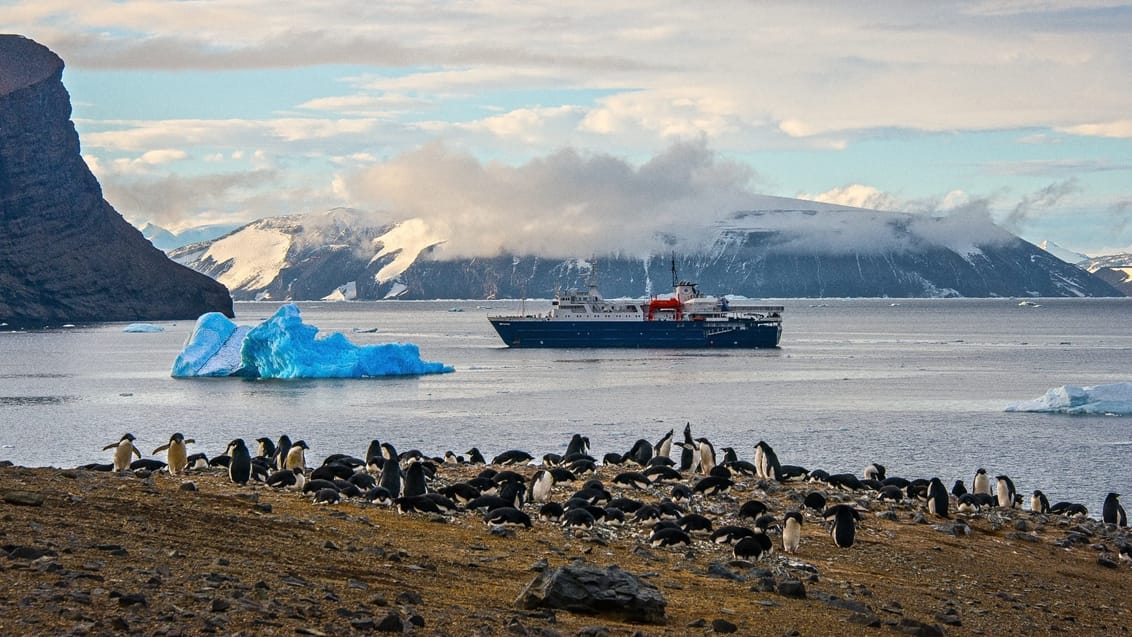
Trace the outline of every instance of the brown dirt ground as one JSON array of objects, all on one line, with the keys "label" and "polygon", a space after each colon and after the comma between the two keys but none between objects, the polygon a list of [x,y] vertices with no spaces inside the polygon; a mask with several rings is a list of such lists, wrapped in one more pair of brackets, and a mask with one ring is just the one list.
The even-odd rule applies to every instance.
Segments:
[{"label": "brown dirt ground", "polygon": [[[505,538],[491,535],[476,514],[464,513],[445,522],[370,505],[315,506],[298,494],[261,487],[237,487],[216,473],[174,477],[161,472],[146,478],[83,471],[0,467],[0,496],[22,491],[43,495],[40,507],[0,502],[0,546],[52,550],[38,560],[0,557],[0,634],[318,634],[366,634],[391,611],[423,621],[423,627],[406,626],[410,633],[465,635],[575,634],[586,627],[603,626],[613,635],[706,634],[717,617],[737,625],[739,634],[859,635],[896,634],[902,618],[940,625],[948,635],[1124,635],[1132,623],[1132,568],[1109,553],[1128,532],[1063,549],[1054,545],[1076,522],[1018,512],[1011,515],[1034,522],[1037,541],[1017,540],[1012,523],[997,528],[987,516],[970,517],[971,535],[959,538],[914,521],[914,509],[898,509],[898,522],[866,516],[854,547],[838,550],[817,518],[807,518],[800,553],[791,560],[817,567],[817,581],[806,581],[806,600],[751,590],[753,581],[734,581],[708,575],[708,564],[731,561],[730,550],[700,541],[690,551],[648,547],[640,530],[628,525],[602,543],[569,534],[547,522]],[[626,624],[612,618],[522,610],[514,604],[541,559],[556,568],[579,557],[600,566],[614,564],[655,584],[667,599],[668,622],[663,626]],[[810,488],[788,486],[771,495],[755,492],[752,481],[713,504],[733,508],[751,497],[765,500],[779,517],[789,506],[787,496]],[[851,612],[821,600],[830,596],[862,602],[881,620],[880,628],[848,622]],[[943,626],[936,615],[952,607],[961,623]],[[785,558],[780,553],[759,563],[764,568],[780,566]],[[184,481],[194,481],[198,491],[180,490]],[[1102,554],[1110,556],[1117,567],[1100,564]],[[598,475],[609,485],[611,468]],[[573,489],[559,485],[563,500]]]}]

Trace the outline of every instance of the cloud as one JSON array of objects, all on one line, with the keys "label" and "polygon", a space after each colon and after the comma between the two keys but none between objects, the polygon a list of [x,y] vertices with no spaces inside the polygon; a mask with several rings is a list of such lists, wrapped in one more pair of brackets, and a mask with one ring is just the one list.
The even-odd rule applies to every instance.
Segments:
[{"label": "cloud", "polygon": [[196,225],[219,222],[247,221],[273,213],[271,206],[263,205],[257,190],[276,181],[277,173],[265,170],[239,173],[224,173],[184,176],[173,174],[139,176],[119,171],[107,172],[96,163],[92,167],[102,185],[104,196],[123,216],[136,221],[152,221],[166,228],[184,228],[186,220],[192,218]]},{"label": "cloud", "polygon": [[1132,138],[1132,119],[1124,119],[1104,123],[1082,124],[1058,129],[1064,132],[1076,135],[1124,139]]},{"label": "cloud", "polygon": [[339,179],[335,186],[357,207],[387,210],[402,219],[420,218],[430,234],[449,238],[442,248],[444,257],[494,256],[503,252],[563,256],[611,253],[643,255],[666,249],[660,236],[676,236],[679,243],[690,246],[703,241],[702,229],[752,200],[748,185],[754,174],[745,166],[717,157],[702,140],[675,143],[640,166],[610,155],[584,154],[568,148],[514,167],[496,161],[484,163],[468,154],[434,143]]},{"label": "cloud", "polygon": [[907,208],[893,196],[883,192],[874,187],[856,184],[832,189],[816,195],[801,194],[800,198],[860,208],[864,208],[876,210],[901,210]]},{"label": "cloud", "polygon": [[1002,222],[1005,227],[1015,232],[1022,232],[1026,225],[1033,215],[1041,211],[1052,209],[1066,197],[1081,190],[1079,183],[1076,179],[1071,178],[1063,181],[1050,184],[1031,194],[1025,196],[1011,209]]}]

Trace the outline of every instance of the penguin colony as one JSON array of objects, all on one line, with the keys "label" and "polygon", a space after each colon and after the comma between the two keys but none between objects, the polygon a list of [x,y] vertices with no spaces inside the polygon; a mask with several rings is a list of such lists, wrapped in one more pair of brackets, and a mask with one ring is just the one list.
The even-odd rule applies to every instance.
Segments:
[{"label": "penguin colony", "polygon": [[[532,454],[519,450],[507,450],[488,460],[475,446],[460,456],[450,451],[442,457],[429,457],[416,450],[399,453],[391,443],[372,440],[362,457],[339,453],[328,455],[320,466],[311,470],[306,463],[307,442],[287,437],[255,439],[255,455],[242,438],[230,441],[223,453],[210,459],[202,453],[187,454],[187,445],[195,443],[178,432],[152,453],[166,452],[167,461],[142,459],[131,433],[102,449],[113,450],[112,463],[83,465],[89,470],[166,470],[175,477],[193,471],[226,471],[229,480],[239,485],[256,484],[298,492],[318,505],[333,505],[350,501],[395,508],[400,514],[479,515],[488,527],[531,528],[535,523],[561,526],[566,532],[594,534],[625,526],[651,547],[688,547],[699,541],[731,546],[735,559],[758,560],[778,550],[790,555],[801,554],[804,525],[823,525],[836,547],[851,549],[867,516],[899,506],[919,508],[930,518],[947,519],[1003,509],[1021,509],[1023,498],[1007,475],[991,478],[983,467],[974,472],[971,491],[958,479],[949,492],[938,477],[911,479],[888,475],[885,466],[872,462],[857,475],[782,464],[772,446],[761,440],[753,447],[753,461],[746,461],[730,446],[717,452],[707,437],[693,438],[689,423],[678,441],[672,429],[653,444],[641,438],[626,453],[609,452],[599,459],[590,454],[588,437],[574,433],[562,454],[547,453],[536,468]],[[1067,502],[1050,503],[1043,492],[1037,489],[1029,499],[1032,513],[1086,518],[1088,511],[1083,505]],[[1129,523],[1117,493],[1106,495],[1101,520],[1123,531]],[[475,478],[459,481],[444,479],[445,467],[484,466]],[[793,483],[782,511],[773,511],[761,499],[778,491]],[[1130,536],[1124,531],[1117,538],[1118,557],[1128,560]],[[679,462],[671,458],[673,448],[679,448]]]}]

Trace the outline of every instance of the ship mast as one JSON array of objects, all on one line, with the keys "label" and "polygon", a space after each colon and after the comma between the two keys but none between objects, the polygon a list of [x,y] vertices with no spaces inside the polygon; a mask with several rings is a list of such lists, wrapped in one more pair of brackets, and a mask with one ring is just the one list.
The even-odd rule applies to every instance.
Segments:
[{"label": "ship mast", "polygon": [[678,282],[676,266],[675,258],[674,253],[672,253],[671,260],[672,287],[674,290],[677,286]]}]

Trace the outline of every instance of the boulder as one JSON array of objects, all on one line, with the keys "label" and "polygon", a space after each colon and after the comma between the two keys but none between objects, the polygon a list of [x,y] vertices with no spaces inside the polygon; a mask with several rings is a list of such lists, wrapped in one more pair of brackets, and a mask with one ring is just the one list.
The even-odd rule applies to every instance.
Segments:
[{"label": "boulder", "polygon": [[655,586],[615,566],[601,568],[579,560],[571,564],[539,573],[527,586],[516,600],[516,604],[525,609],[548,608],[564,610],[580,614],[603,616],[636,623],[662,624],[666,622],[665,608],[668,603]]}]

